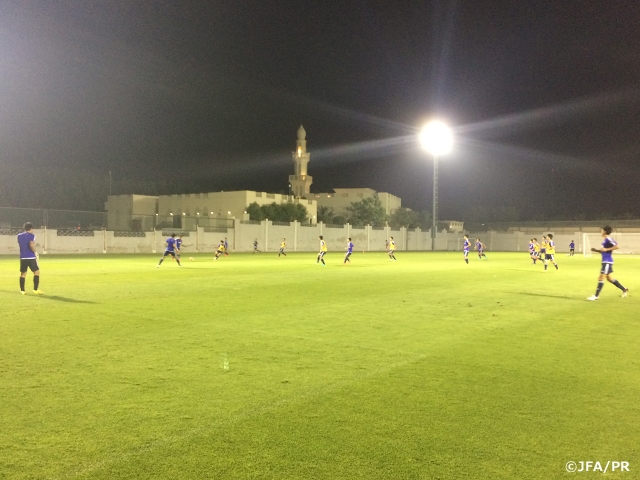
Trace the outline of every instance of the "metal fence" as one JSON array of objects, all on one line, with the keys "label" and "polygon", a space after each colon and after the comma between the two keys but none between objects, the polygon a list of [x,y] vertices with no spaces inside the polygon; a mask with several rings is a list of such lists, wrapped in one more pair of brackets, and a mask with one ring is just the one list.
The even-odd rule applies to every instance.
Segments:
[{"label": "metal fence", "polygon": [[199,227],[216,231],[225,231],[234,226],[234,219],[225,217],[172,215],[167,216],[157,215],[139,215],[127,213],[116,213],[60,210],[50,209],[36,209],[9,207],[0,207],[0,229],[21,229],[26,222],[31,222],[35,228],[46,228],[67,230],[86,231],[100,230],[104,229],[121,232],[150,232],[156,230],[194,231]]},{"label": "metal fence", "polygon": [[73,211],[68,210],[38,209],[7,207],[0,207],[0,228],[22,228],[26,222],[31,222],[35,228],[41,228],[85,230],[100,230],[107,227],[107,216],[106,212]]}]

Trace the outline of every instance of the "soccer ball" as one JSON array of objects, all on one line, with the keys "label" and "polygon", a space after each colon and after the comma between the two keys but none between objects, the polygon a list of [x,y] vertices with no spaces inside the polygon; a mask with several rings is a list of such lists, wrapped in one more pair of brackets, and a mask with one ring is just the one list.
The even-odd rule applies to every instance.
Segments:
[{"label": "soccer ball", "polygon": [[190,261],[194,261],[194,257],[189,257],[189,259]]}]

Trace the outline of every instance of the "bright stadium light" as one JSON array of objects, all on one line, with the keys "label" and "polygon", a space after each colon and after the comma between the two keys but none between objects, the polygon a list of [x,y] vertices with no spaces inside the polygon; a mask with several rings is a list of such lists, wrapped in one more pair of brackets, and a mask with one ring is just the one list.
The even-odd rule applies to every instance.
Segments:
[{"label": "bright stadium light", "polygon": [[425,150],[432,155],[437,156],[443,155],[448,153],[451,151],[453,144],[453,135],[451,130],[447,125],[440,121],[431,121],[424,126],[420,134],[420,143]]},{"label": "bright stadium light", "polygon": [[440,121],[435,120],[426,124],[421,131],[419,135],[419,140],[424,150],[433,156],[434,160],[433,191],[433,207],[431,232],[432,246],[432,251],[435,251],[435,245],[437,230],[438,196],[438,157],[446,154],[451,151],[453,144],[453,134],[451,130],[447,125]]}]

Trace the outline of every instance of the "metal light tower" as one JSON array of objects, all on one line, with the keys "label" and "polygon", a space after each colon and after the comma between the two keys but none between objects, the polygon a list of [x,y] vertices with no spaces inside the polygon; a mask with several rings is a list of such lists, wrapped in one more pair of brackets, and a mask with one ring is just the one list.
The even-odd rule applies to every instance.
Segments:
[{"label": "metal light tower", "polygon": [[439,156],[449,153],[452,147],[453,141],[453,137],[451,129],[445,124],[439,121],[432,121],[424,126],[420,134],[420,143],[425,150],[433,156],[434,164],[433,187],[433,208],[431,234],[432,244],[432,251],[435,251],[435,245],[437,230],[438,198],[438,160]]}]

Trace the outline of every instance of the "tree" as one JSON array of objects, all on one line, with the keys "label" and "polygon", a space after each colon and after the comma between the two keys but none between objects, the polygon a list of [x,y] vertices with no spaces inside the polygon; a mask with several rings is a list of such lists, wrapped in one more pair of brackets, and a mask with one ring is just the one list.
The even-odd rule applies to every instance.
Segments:
[{"label": "tree", "polygon": [[278,204],[274,202],[270,204],[260,206],[255,202],[254,202],[248,206],[246,210],[249,215],[251,220],[261,221],[265,219],[281,222],[289,222],[293,221],[306,222],[307,218],[307,211],[303,204],[294,203]]},{"label": "tree", "polygon": [[317,211],[317,217],[318,221],[327,224],[331,224],[335,223],[334,218],[335,220],[335,213],[332,207],[324,206],[318,206]]},{"label": "tree", "polygon": [[264,213],[260,207],[257,202],[253,202],[246,208],[246,212],[248,213],[251,220],[257,221],[261,221],[265,219]]},{"label": "tree", "polygon": [[384,226],[387,220],[387,216],[378,196],[376,195],[357,202],[353,202],[347,209],[350,214],[349,222],[355,225],[359,226],[363,225]]}]

